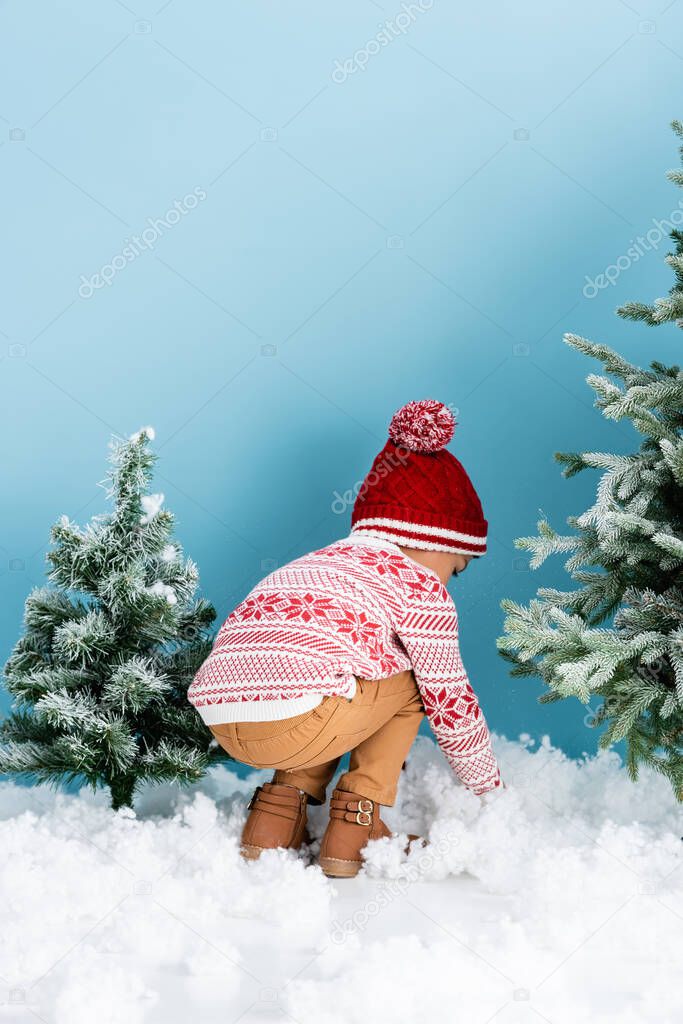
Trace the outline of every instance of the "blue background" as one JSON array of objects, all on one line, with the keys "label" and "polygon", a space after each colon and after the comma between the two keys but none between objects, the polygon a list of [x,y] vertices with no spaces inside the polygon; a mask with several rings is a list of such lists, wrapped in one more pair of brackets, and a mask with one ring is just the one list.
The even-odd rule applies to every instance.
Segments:
[{"label": "blue background", "polygon": [[[596,480],[587,474],[565,482],[552,458],[554,450],[630,450],[635,440],[628,427],[603,422],[584,377],[599,368],[561,343],[564,329],[613,345],[634,361],[675,361],[680,337],[673,326],[653,330],[619,321],[612,312],[619,302],[664,294],[673,280],[663,261],[668,239],[622,272],[617,283],[587,300],[581,289],[677,205],[680,194],[663,176],[679,160],[668,122],[677,115],[683,65],[682,6],[663,2],[540,3],[458,5],[435,0],[384,47],[372,42],[401,3],[348,0],[339,3],[100,0],[26,3],[0,4],[0,156],[3,250],[0,344],[3,514],[0,533],[1,653],[7,655],[19,633],[24,598],[42,580],[49,527],[62,512],[82,522],[105,508],[101,480],[109,436],[154,424],[160,461],[155,485],[177,516],[179,538],[200,567],[204,592],[224,615],[270,568],[347,533],[350,512],[336,496],[355,490],[384,440],[391,412],[409,399],[433,396],[459,409],[453,449],[474,479],[490,522],[490,553],[455,584],[464,659],[492,727],[511,736],[547,733],[572,756],[596,746],[578,702],[538,707],[539,681],[511,681],[495,649],[504,595],[526,601],[539,585],[563,585],[561,561],[530,574],[512,540],[534,532],[540,508],[556,527],[591,503]],[[83,286],[137,235],[197,188],[207,196],[87,299]]]}]

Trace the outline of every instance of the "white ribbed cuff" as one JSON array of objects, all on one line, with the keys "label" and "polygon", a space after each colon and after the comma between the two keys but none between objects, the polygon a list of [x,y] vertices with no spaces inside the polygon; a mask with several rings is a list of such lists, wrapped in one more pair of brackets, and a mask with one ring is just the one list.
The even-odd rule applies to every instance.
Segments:
[{"label": "white ribbed cuff", "polygon": [[263,701],[250,701],[234,700],[195,708],[207,725],[220,725],[232,722],[256,722],[275,721],[297,716],[314,709],[322,702],[323,694],[310,694],[300,698]]}]

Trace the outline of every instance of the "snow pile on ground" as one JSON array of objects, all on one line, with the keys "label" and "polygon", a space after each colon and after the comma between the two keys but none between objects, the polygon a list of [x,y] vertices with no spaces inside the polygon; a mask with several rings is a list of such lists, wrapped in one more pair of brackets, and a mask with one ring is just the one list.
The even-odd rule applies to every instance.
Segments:
[{"label": "snow pile on ground", "polygon": [[[110,811],[105,794],[56,795],[43,787],[0,786],[2,932],[0,936],[0,1024],[42,1019],[49,1024],[172,1024],[194,1018],[203,1024],[293,1021],[297,1024],[407,1024],[423,1018],[435,1024],[597,1021],[601,1024],[679,1024],[682,1017],[683,879],[680,811],[665,780],[648,774],[634,787],[614,754],[574,763],[546,744],[496,742],[508,789],[481,801],[459,787],[433,742],[419,738],[403,775],[397,806],[383,812],[391,827],[430,836],[430,846],[405,856],[401,838],[372,844],[365,871],[356,880],[331,882],[315,865],[288,852],[274,852],[249,865],[238,857],[238,840],[248,795],[265,772],[244,779],[219,768],[195,790],[151,789],[141,796],[136,813]],[[319,837],[325,825],[324,807],[312,811],[311,831]]]}]

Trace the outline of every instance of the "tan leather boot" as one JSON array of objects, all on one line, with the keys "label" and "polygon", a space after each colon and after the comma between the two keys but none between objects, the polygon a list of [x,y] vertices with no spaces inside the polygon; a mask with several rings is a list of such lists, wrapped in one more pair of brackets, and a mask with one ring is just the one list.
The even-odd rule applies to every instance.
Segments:
[{"label": "tan leather boot", "polygon": [[287,848],[298,849],[306,836],[307,794],[293,787],[284,784],[266,783],[256,789],[248,806],[250,812],[242,833],[240,854],[247,860],[256,860],[265,849]]},{"label": "tan leather boot", "polygon": [[392,833],[380,818],[378,805],[373,801],[356,794],[335,789],[330,802],[330,820],[322,840],[319,858],[319,863],[324,873],[329,877],[348,878],[356,876],[363,865],[361,851],[369,840],[384,837],[390,837]]}]

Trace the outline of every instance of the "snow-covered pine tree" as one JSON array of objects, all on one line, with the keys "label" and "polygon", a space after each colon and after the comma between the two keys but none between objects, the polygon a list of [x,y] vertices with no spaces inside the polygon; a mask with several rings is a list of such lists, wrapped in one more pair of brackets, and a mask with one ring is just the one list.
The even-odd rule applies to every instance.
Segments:
[{"label": "snow-covered pine tree", "polygon": [[48,556],[50,586],[37,588],[26,598],[25,629],[5,667],[6,686],[15,699],[14,708],[0,729],[0,771],[52,782],[79,780],[109,787],[113,808],[131,805],[136,788],[142,782],[174,781],[188,783],[198,780],[211,762],[226,758],[186,699],[187,686],[212,645],[207,631],[216,616],[213,607],[203,599],[195,599],[199,572],[172,537],[174,518],[163,506],[163,495],[148,493],[155,457],[149,445],[155,434],[147,427],[125,440],[112,441],[107,485],[114,511],[94,518],[83,530],[63,516],[51,531],[53,547]]},{"label": "snow-covered pine tree", "polygon": [[[650,325],[657,325],[668,322],[675,322],[678,327],[683,327],[683,231],[675,228],[669,233],[674,245],[674,252],[667,254],[665,262],[674,270],[675,282],[667,298],[659,298],[651,305],[635,302],[627,303],[618,309],[618,313],[625,318],[644,322]],[[679,187],[683,187],[683,167],[667,172],[667,177]],[[683,141],[683,123],[676,120],[671,123],[674,131]],[[678,150],[683,163],[683,144]]]},{"label": "snow-covered pine tree", "polygon": [[606,374],[587,377],[605,418],[630,421],[643,438],[639,451],[625,456],[607,453],[557,454],[567,478],[588,467],[602,470],[595,504],[580,516],[567,519],[573,533],[560,537],[545,520],[538,524],[539,536],[519,539],[516,546],[532,553],[531,568],[538,568],[551,553],[572,553],[565,567],[578,587],[568,591],[542,588],[527,608],[505,599],[505,634],[497,643],[505,658],[513,663],[512,675],[541,676],[550,690],[540,698],[543,703],[574,695],[587,704],[594,696],[602,702],[593,717],[593,725],[605,727],[599,742],[603,748],[618,740],[626,739],[628,769],[635,780],[640,763],[647,763],[668,777],[678,798],[683,800],[683,375],[678,367],[653,363],[648,371],[634,366],[606,347],[568,334],[564,340],[576,349],[603,362]]},{"label": "snow-covered pine tree", "polygon": [[[505,600],[505,635],[497,642],[502,653],[513,665],[512,675],[541,676],[550,689],[540,700],[548,702],[575,695],[587,704],[594,694],[601,702],[592,723],[604,727],[600,746],[626,739],[628,769],[635,780],[640,763],[647,763],[668,777],[679,800],[683,800],[683,377],[679,367],[653,362],[648,371],[636,367],[605,346],[567,334],[567,343],[604,363],[606,374],[588,376],[604,416],[613,420],[629,419],[643,439],[638,451],[628,456],[605,453],[557,454],[567,478],[587,467],[603,470],[594,506],[580,516],[567,519],[573,533],[560,537],[545,520],[538,524],[539,536],[517,540],[517,546],[532,553],[531,568],[538,568],[551,553],[572,553],[565,566],[578,587],[567,592],[543,588],[527,608]],[[676,250],[665,258],[676,274],[669,298],[656,300],[653,306],[629,302],[616,311],[624,318],[655,325],[671,322],[683,327],[683,232],[675,229],[670,233]],[[683,169],[667,173],[672,182],[683,188]],[[683,122],[673,121],[673,129],[683,141]]]}]

